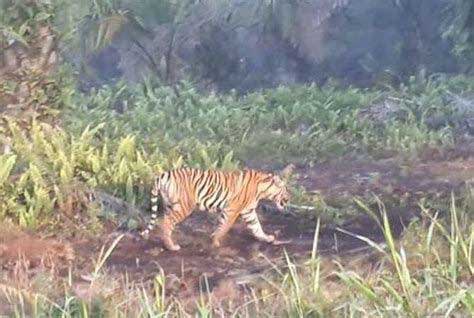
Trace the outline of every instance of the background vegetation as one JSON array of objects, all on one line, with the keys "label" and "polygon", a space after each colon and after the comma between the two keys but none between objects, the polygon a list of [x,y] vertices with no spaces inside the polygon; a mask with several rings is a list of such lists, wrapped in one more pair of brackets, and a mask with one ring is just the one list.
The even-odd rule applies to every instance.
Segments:
[{"label": "background vegetation", "polygon": [[[108,221],[129,230],[138,227],[143,217],[153,173],[183,165],[229,169],[247,166],[277,171],[290,163],[303,167],[347,157],[414,159],[429,149],[442,151],[463,143],[474,135],[474,81],[471,76],[474,54],[474,6],[470,0],[318,1],[130,1],[0,0],[0,221],[43,233],[102,234]],[[354,211],[378,215],[386,245],[368,241],[379,261],[376,269],[360,272],[343,258],[331,263],[317,254],[317,234],[311,258],[305,262],[296,262],[286,254],[285,263],[263,278],[265,283],[257,288],[246,306],[224,309],[243,315],[257,314],[298,316],[339,315],[395,315],[420,316],[457,313],[463,315],[474,311],[472,250],[474,243],[472,188],[455,189],[453,197],[445,193],[441,199],[426,198],[419,202],[420,217],[412,222],[401,240],[394,240],[384,205],[371,197],[361,199],[369,205],[344,202],[335,209],[293,183],[294,204],[314,207],[317,212],[301,213],[302,217],[320,218],[338,224]],[[66,291],[64,295],[32,283],[16,282],[18,289],[1,284],[0,289],[17,315],[38,314],[71,316],[93,314],[132,316],[182,315],[185,310],[176,299],[165,297],[163,273],[142,288],[111,279],[103,267],[108,254],[99,255],[91,286],[99,286],[97,296],[87,300],[75,295],[67,279],[51,278],[49,286]],[[218,312],[203,288],[197,311],[203,317]],[[105,286],[111,282],[122,292],[109,294]],[[126,205],[128,214],[113,206],[117,200]],[[402,204],[398,198],[387,207]]]},{"label": "background vegetation", "polygon": [[190,78],[201,87],[222,91],[235,89],[239,92],[253,91],[258,88],[292,84],[314,82],[320,85],[335,79],[343,84],[365,87],[375,85],[396,85],[417,74],[471,72],[472,52],[472,4],[465,0],[448,1],[410,0],[374,2],[369,0],[278,1],[141,1],[137,4],[126,0],[105,1],[89,7],[87,1],[82,0],[60,12],[62,30],[84,15],[68,49],[68,59],[83,67],[81,77],[85,88],[115,81],[121,78],[134,82],[142,80],[143,76],[152,75],[167,83],[173,84],[182,79]]}]

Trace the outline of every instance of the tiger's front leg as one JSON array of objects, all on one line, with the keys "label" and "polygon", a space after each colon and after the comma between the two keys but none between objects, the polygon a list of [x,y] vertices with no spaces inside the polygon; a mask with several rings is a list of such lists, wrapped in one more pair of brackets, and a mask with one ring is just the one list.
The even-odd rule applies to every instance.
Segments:
[{"label": "tiger's front leg", "polygon": [[261,224],[259,220],[255,209],[250,209],[252,210],[246,211],[246,212],[241,214],[241,215],[245,222],[247,227],[255,238],[260,241],[270,243],[274,242],[275,238],[274,235],[270,235],[265,233],[262,228]]},{"label": "tiger's front leg", "polygon": [[218,247],[221,245],[221,241],[231,228],[235,222],[239,215],[238,211],[234,210],[226,209],[224,209],[221,214],[219,221],[219,224],[217,228],[212,235],[212,243],[213,247]]}]

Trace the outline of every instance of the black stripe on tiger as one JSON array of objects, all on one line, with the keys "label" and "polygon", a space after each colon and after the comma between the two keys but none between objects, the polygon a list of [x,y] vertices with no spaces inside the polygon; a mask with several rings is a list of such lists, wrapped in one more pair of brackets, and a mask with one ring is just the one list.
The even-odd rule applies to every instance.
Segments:
[{"label": "black stripe on tiger", "polygon": [[279,210],[288,202],[289,194],[284,183],[279,177],[272,174],[253,170],[244,170],[236,172],[228,172],[182,168],[162,173],[156,180],[151,192],[151,205],[152,213],[150,222],[142,233],[147,234],[157,225],[158,197],[160,195],[164,214],[159,226],[159,234],[166,248],[172,250],[178,250],[180,246],[173,242],[171,235],[174,227],[192,213],[195,208],[212,212],[219,210],[221,214],[218,227],[212,236],[212,242],[214,246],[219,246],[222,238],[229,230],[239,216],[243,218],[254,237],[261,241],[270,242],[274,240],[273,235],[267,235],[263,230],[257,216],[256,209],[260,200],[265,199],[275,202]]}]

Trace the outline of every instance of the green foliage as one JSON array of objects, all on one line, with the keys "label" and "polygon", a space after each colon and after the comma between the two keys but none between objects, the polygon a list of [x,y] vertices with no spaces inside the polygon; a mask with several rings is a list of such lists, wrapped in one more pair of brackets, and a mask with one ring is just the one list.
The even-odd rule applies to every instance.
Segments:
[{"label": "green foliage", "polygon": [[88,54],[99,51],[111,43],[116,36],[121,33],[125,27],[132,29],[136,32],[146,33],[140,18],[134,14],[131,10],[123,9],[121,5],[121,1],[112,0],[106,1],[90,1],[90,6],[89,13],[83,17],[79,24],[79,32],[81,39],[81,48],[84,54],[83,58],[86,58]]},{"label": "green foliage", "polygon": [[14,40],[20,42],[25,45],[28,45],[28,39],[33,33],[35,26],[39,23],[43,23],[51,21],[54,16],[54,7],[50,1],[38,0],[39,1],[16,0],[0,0],[0,45],[5,40],[10,41]]},{"label": "green foliage", "polygon": [[444,36],[452,39],[456,44],[454,48],[454,51],[456,55],[464,57],[471,61],[474,56],[474,3],[469,0],[455,0],[450,3],[446,11],[446,19],[444,29]]},{"label": "green foliage", "polygon": [[[405,316],[410,317],[468,315],[472,310],[472,290],[466,282],[472,275],[472,252],[474,236],[472,206],[467,203],[472,198],[468,195],[456,203],[453,195],[450,206],[443,205],[440,210],[430,210],[422,205],[424,221],[416,220],[409,225],[404,236],[399,242],[394,239],[383,203],[379,202],[382,221],[380,225],[385,239],[383,243],[376,243],[364,237],[356,236],[368,244],[369,249],[361,257],[366,258],[369,252],[380,257],[377,268],[364,273],[359,266],[345,266],[343,261],[335,261],[336,268],[327,274],[318,272],[315,276],[315,263],[321,262],[321,257],[315,252],[310,260],[296,270],[296,264],[286,256],[287,270],[275,273],[281,278],[281,285],[277,285],[272,281],[269,288],[278,292],[280,301],[272,299],[265,303],[275,310],[275,304],[281,304],[277,311],[283,310],[287,315],[296,314],[306,316],[316,313],[320,315],[327,315],[370,316]],[[446,211],[451,219],[442,219],[437,216]],[[334,282],[329,286],[325,286],[328,276]],[[317,246],[317,235],[313,246]],[[316,291],[313,286],[321,286]],[[326,269],[331,266],[326,262]]]},{"label": "green foliage", "polygon": [[[112,47],[123,58],[127,55],[124,51],[135,45],[142,65],[148,65],[151,74],[173,82],[182,71],[201,79],[210,80],[223,89],[238,87],[245,91],[260,86],[273,85],[278,72],[272,70],[282,69],[297,81],[312,81],[325,82],[329,76],[359,84],[375,83],[389,74],[393,82],[403,80],[420,70],[450,72],[456,70],[458,61],[450,53],[451,41],[442,41],[441,33],[454,42],[454,51],[465,58],[464,64],[469,68],[472,55],[473,6],[471,0],[439,1],[342,1],[331,3],[324,1],[321,5],[294,1],[245,1],[236,3],[232,1],[158,0],[134,1],[129,0],[29,1],[1,0],[0,5],[0,35],[10,43],[13,39],[26,44],[34,25],[47,22],[53,25],[60,39],[58,45],[73,61],[81,60],[80,67],[86,77],[93,75],[89,80],[100,78],[100,67],[96,69],[90,58],[103,49],[111,46],[119,36],[122,44]],[[243,43],[236,39],[240,35],[251,34],[261,40],[268,39],[280,50],[273,60],[262,50],[249,46],[242,49]],[[194,49],[196,43],[208,48],[203,57]],[[267,60],[260,70],[250,66],[256,64],[261,57]],[[373,21],[386,21],[384,28],[375,27]],[[120,65],[121,70],[132,68],[136,60],[130,65]],[[180,50],[186,50],[188,57],[180,59]],[[240,59],[250,63],[247,68],[240,65]],[[292,69],[287,65],[297,63],[298,70]],[[441,23],[442,11],[445,11],[445,24]],[[231,39],[222,44],[221,35]],[[306,28],[307,23],[314,23],[314,27]],[[311,9],[315,14],[304,14]],[[382,43],[386,37],[390,43]],[[242,34],[237,29],[246,30]],[[164,71],[161,64],[166,64]]]},{"label": "green foliage", "polygon": [[[166,168],[177,167],[183,164],[194,167],[232,169],[244,166],[262,167],[276,169],[290,163],[308,164],[321,162],[349,154],[358,154],[364,156],[402,156],[415,157],[427,148],[440,148],[451,146],[457,139],[457,122],[464,117],[458,107],[455,100],[446,96],[461,96],[474,89],[474,83],[471,79],[460,77],[451,79],[437,78],[414,78],[397,89],[389,88],[384,91],[352,89],[340,89],[330,86],[319,88],[315,86],[282,87],[238,97],[233,94],[223,95],[203,94],[187,83],[181,83],[178,96],[171,88],[154,86],[151,81],[132,86],[121,83],[92,92],[87,96],[77,96],[76,105],[64,114],[64,123],[71,135],[77,135],[90,127],[102,127],[95,133],[106,153],[109,149],[108,141],[123,140],[117,149],[116,162],[124,158],[135,161],[132,149],[137,147],[154,158],[159,157],[161,166]],[[338,223],[359,212],[347,197],[335,202],[325,202],[325,198],[296,188],[294,204],[307,207],[305,216],[318,217]],[[375,104],[389,99],[394,105],[394,112],[375,120],[361,114],[377,112]],[[99,168],[94,168],[87,184],[92,188],[118,182],[109,180],[109,175],[102,176]],[[131,182],[126,179],[123,166],[119,165],[116,170],[129,188],[120,192],[113,188],[106,188],[130,200]],[[94,167],[101,165],[94,160]]]},{"label": "green foliage", "polygon": [[29,132],[25,133],[13,119],[8,119],[8,128],[6,133],[9,137],[12,154],[0,156],[1,164],[0,177],[2,181],[0,189],[1,193],[0,204],[2,216],[12,219],[24,226],[35,226],[61,217],[61,213],[67,214],[85,212],[80,209],[76,211],[72,205],[88,204],[88,202],[80,202],[80,196],[75,199],[79,202],[71,202],[71,188],[75,191],[87,191],[95,189],[103,189],[131,203],[143,200],[153,173],[161,170],[160,160],[156,155],[152,157],[137,147],[133,137],[126,136],[115,141],[106,141],[99,146],[96,138],[103,125],[92,128],[87,128],[78,136],[74,136],[44,123],[33,122]]},{"label": "green foliage", "polygon": [[[153,86],[150,81],[140,85],[128,86],[122,83],[93,92],[86,96],[71,93],[66,84],[64,97],[57,97],[61,106],[65,130],[35,121],[27,131],[21,128],[20,121],[10,119],[4,124],[2,142],[13,151],[1,157],[2,165],[0,180],[9,180],[2,183],[2,214],[26,226],[36,226],[61,216],[56,211],[76,212],[87,210],[82,193],[99,189],[135,204],[142,205],[147,195],[147,187],[153,173],[185,164],[194,167],[232,169],[250,165],[275,169],[289,163],[314,163],[353,153],[376,156],[390,154],[415,156],[427,147],[444,147],[456,142],[456,118],[462,118],[453,100],[446,99],[446,95],[461,95],[474,89],[472,80],[460,77],[451,79],[413,79],[408,85],[382,92],[353,89],[342,90],[331,87],[302,86],[269,90],[238,97],[233,94],[219,96],[200,94],[191,86],[183,82],[177,96],[171,88]],[[326,204],[323,199],[302,193],[296,203],[315,207],[319,215],[332,215],[336,219],[347,206],[340,207]],[[370,112],[373,105],[388,98],[396,102],[397,111],[383,119],[383,124],[363,117],[362,112]],[[452,118],[437,125],[431,124],[433,118]]]},{"label": "green foliage", "polygon": [[[156,86],[151,80],[142,84],[130,85],[122,83],[90,92],[86,95],[77,94],[65,70],[38,86],[45,76],[31,74],[32,87],[37,87],[26,104],[42,111],[33,120],[3,116],[0,132],[0,221],[9,220],[24,227],[35,228],[86,215],[81,221],[86,226],[99,215],[89,197],[96,191],[103,191],[135,205],[144,204],[154,173],[186,164],[194,167],[230,169],[250,165],[275,169],[289,163],[311,164],[350,154],[415,156],[428,147],[442,148],[454,144],[459,137],[457,133],[465,111],[459,108],[454,97],[473,93],[474,81],[468,78],[427,78],[421,73],[396,89],[388,87],[383,90],[307,86],[285,87],[253,93],[245,96],[204,94],[188,83],[181,83],[178,89]],[[380,258],[379,267],[366,275],[339,264],[333,272],[326,275],[318,249],[319,220],[310,260],[301,264],[297,263],[286,253],[283,267],[272,264],[277,273],[265,278],[269,286],[252,292],[252,300],[236,310],[236,314],[248,315],[248,308],[254,304],[257,315],[280,316],[340,315],[361,316],[401,316],[466,315],[474,310],[472,288],[468,285],[474,273],[472,260],[474,241],[472,216],[474,197],[471,190],[461,202],[453,197],[449,207],[427,207],[425,200],[420,203],[424,224],[418,220],[411,223],[401,243],[394,239],[385,209],[380,202],[385,245],[360,237]],[[63,37],[75,37],[79,29],[85,56],[108,46],[126,28],[132,32],[145,32],[146,22],[156,18],[161,23],[171,23],[175,29],[184,26],[194,2],[160,1],[143,1],[136,5],[136,12],[120,1],[18,1],[0,0],[0,45],[15,40],[27,45],[35,27],[44,23],[65,26]],[[103,268],[121,236],[108,249],[102,249],[93,272],[90,289],[113,284],[118,296],[105,292],[91,300],[81,299],[71,291],[73,283],[61,281],[51,297],[0,284],[0,296],[5,296],[19,316],[27,316],[25,305],[31,304],[33,316],[86,316],[107,315],[124,316],[184,314],[183,306],[175,299],[167,298],[164,272],[153,280],[154,296],[141,286],[123,286],[109,280]],[[321,196],[293,186],[294,203],[307,210],[301,219],[307,223],[306,217],[335,220],[359,212],[343,198],[330,202]],[[266,27],[277,29],[285,40],[297,43],[294,31],[295,6],[265,1]],[[472,4],[469,8],[447,35],[458,40],[459,51],[465,53],[472,39],[470,35]],[[205,291],[197,305],[200,315],[209,316],[216,312]],[[57,114],[62,111],[62,128],[43,122],[42,114]],[[395,111],[377,118],[376,104],[389,100]],[[6,81],[0,89],[14,96],[15,90]],[[60,16],[55,13],[67,7],[70,15]],[[187,38],[186,28],[182,28],[181,38]],[[58,300],[58,289],[67,292]],[[160,12],[158,16],[148,9],[152,7]],[[328,293],[337,289],[337,297]]]},{"label": "green foliage", "polygon": [[[386,153],[415,154],[427,147],[453,144],[455,123],[448,120],[438,125],[431,125],[432,119],[447,118],[458,111],[454,102],[445,97],[449,94],[460,94],[473,89],[473,83],[468,79],[458,78],[453,80],[415,79],[399,89],[391,89],[384,92],[353,89],[319,88],[315,86],[283,87],[251,94],[240,98],[232,94],[220,96],[200,94],[190,85],[183,83],[178,96],[169,88],[153,86],[149,81],[143,85],[106,87],[79,99],[77,107],[65,117],[67,128],[76,133],[84,129],[86,125],[106,123],[100,134],[107,139],[115,139],[130,135],[136,135],[136,142],[149,152],[161,151],[174,162],[181,156],[187,164],[202,167],[219,167],[227,157],[246,164],[254,162],[281,165],[293,162],[316,162],[354,152],[376,155]],[[398,110],[378,123],[360,116],[361,111],[372,112],[372,105],[387,99],[393,100]]]},{"label": "green foliage", "polygon": [[[260,283],[251,284],[240,304],[220,303],[217,294],[211,293],[206,278],[194,307],[176,297],[168,289],[166,273],[158,269],[155,277],[147,284],[132,283],[125,279],[113,279],[103,266],[122,236],[118,236],[108,247],[103,246],[91,269],[90,283],[79,282],[94,294],[91,298],[81,297],[75,290],[76,282],[56,277],[58,286],[49,286],[37,292],[29,288],[22,289],[13,285],[0,285],[0,296],[5,296],[6,304],[24,316],[31,312],[36,316],[49,316],[53,314],[82,317],[95,316],[160,316],[169,317],[195,315],[207,317],[226,312],[230,316],[279,316],[290,317],[349,316],[392,317],[469,316],[474,308],[471,282],[474,269],[473,258],[474,234],[472,189],[463,198],[452,197],[450,203],[441,205],[435,209],[426,207],[427,202],[420,203],[422,217],[408,225],[404,235],[398,241],[394,238],[384,205],[379,201],[380,211],[369,211],[373,215],[381,215],[380,227],[384,235],[384,242],[375,242],[365,237],[356,236],[368,244],[362,253],[336,257],[324,255],[319,249],[320,222],[316,226],[311,254],[307,259],[295,260],[284,251],[282,259],[275,262],[268,259],[261,259],[273,269],[261,274]],[[441,214],[447,214],[448,218],[440,218]],[[57,290],[66,290],[62,294]]]}]

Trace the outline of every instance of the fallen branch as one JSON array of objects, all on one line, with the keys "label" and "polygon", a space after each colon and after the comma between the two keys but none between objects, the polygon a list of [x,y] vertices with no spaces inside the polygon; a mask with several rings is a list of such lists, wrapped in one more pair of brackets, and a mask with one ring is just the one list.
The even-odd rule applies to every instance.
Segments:
[{"label": "fallen branch", "polygon": [[92,193],[91,201],[99,203],[102,209],[102,210],[106,210],[110,211],[119,216],[125,215],[129,217],[140,218],[143,216],[139,208],[121,199],[102,191],[96,190],[95,189]]}]

